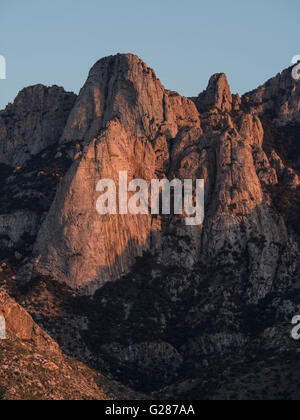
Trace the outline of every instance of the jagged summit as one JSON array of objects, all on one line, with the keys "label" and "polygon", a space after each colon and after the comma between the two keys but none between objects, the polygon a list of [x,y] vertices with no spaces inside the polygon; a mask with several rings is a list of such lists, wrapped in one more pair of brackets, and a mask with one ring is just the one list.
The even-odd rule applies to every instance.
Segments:
[{"label": "jagged summit", "polygon": [[197,106],[200,111],[206,110],[212,108],[216,108],[221,111],[231,111],[232,107],[232,96],[226,75],[224,73],[220,73],[212,76],[209,81],[207,89],[199,95],[196,102]]},{"label": "jagged summit", "polygon": [[277,125],[282,126],[290,124],[297,124],[300,120],[300,83],[292,78],[292,71],[293,67],[289,67],[269,80],[263,85],[243,96],[243,100],[256,112],[260,114],[268,113],[275,118]]},{"label": "jagged summit", "polygon": [[93,66],[76,102],[65,129],[62,142],[67,142],[76,139],[80,141],[89,141],[103,129],[110,120],[118,119],[123,126],[133,134],[138,135],[146,135],[154,138],[163,124],[170,132],[170,136],[175,136],[178,124],[186,120],[186,115],[190,115],[196,125],[199,118],[193,102],[167,91],[156,76],[154,71],[147,66],[143,61],[133,54],[119,54],[107,57],[99,61]]},{"label": "jagged summit", "polygon": [[4,110],[0,110],[0,115],[9,110],[14,108],[23,107],[25,102],[27,103],[27,106],[35,106],[37,109],[43,102],[47,97],[54,98],[63,94],[71,96],[77,96],[72,92],[66,92],[64,88],[57,85],[48,86],[38,83],[40,84],[31,85],[24,88],[18,93],[13,102],[8,104]]},{"label": "jagged summit", "polygon": [[157,121],[163,120],[163,114],[161,110],[161,105],[163,101],[164,88],[156,77],[154,71],[146,66],[146,64],[136,56],[131,54],[119,54],[112,56],[106,57],[100,60],[94,65],[89,73],[87,80],[80,92],[78,99],[68,121],[63,137],[63,141],[71,141],[75,135],[78,140],[88,140],[96,135],[99,131],[105,127],[106,123],[114,118],[118,117],[127,128],[132,129],[136,124],[142,128],[146,119]]},{"label": "jagged summit", "polygon": [[56,86],[49,87],[39,84],[23,89],[17,96],[13,104],[9,104],[6,109],[0,112],[0,163],[15,167],[22,165],[32,157],[48,147],[58,142],[61,136],[70,112],[74,104],[76,97],[74,93],[65,92],[63,88]]},{"label": "jagged summit", "polygon": [[111,67],[116,66],[125,69],[133,68],[140,65],[144,72],[151,72],[155,78],[157,78],[154,70],[149,67],[140,57],[134,54],[130,53],[117,53],[119,54],[112,55],[99,59],[92,67],[88,75],[90,75],[106,67]]}]

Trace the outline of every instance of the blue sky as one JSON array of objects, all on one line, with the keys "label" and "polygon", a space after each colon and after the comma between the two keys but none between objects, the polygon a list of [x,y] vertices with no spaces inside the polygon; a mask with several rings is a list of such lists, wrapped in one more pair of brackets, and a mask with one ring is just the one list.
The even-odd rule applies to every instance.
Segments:
[{"label": "blue sky", "polygon": [[243,93],[254,88],[290,65],[292,57],[300,53],[299,29],[300,0],[229,0],[225,1],[187,0],[116,0],[112,1],[92,0],[1,0],[0,11],[0,54],[7,58],[7,80],[0,80],[0,110],[13,99],[23,87],[38,83],[49,85],[56,84],[77,92],[85,81],[90,68],[99,58],[119,52],[135,53],[154,69],[165,86],[186,96],[195,96],[206,87],[209,77],[216,72],[226,72],[233,92]]}]

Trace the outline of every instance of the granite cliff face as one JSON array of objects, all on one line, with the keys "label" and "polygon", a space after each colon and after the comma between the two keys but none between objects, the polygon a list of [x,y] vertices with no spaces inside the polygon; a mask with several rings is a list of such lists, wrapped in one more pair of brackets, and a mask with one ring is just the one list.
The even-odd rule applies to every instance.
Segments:
[{"label": "granite cliff face", "polygon": [[56,280],[60,280],[75,288],[86,287],[93,290],[107,281],[117,279],[121,274],[126,273],[137,257],[150,249],[152,231],[160,231],[160,222],[146,215],[134,217],[129,215],[101,218],[96,211],[96,201],[98,197],[95,188],[100,179],[113,179],[117,184],[120,171],[127,171],[129,179],[141,178],[150,182],[159,173],[162,178],[170,165],[169,146],[180,131],[189,130],[194,135],[201,131],[199,117],[193,102],[165,90],[151,69],[136,57],[119,55],[102,60],[94,66],[85,85],[81,91],[67,124],[61,140],[62,144],[74,140],[78,141],[82,150],[59,189],[49,214],[39,234],[35,247],[35,252],[39,261],[37,270],[44,275],[52,274]]},{"label": "granite cliff face", "polygon": [[69,114],[74,104],[77,95],[70,93],[66,93],[63,89],[56,86],[49,88],[42,85],[37,85],[25,89],[20,92],[13,104],[8,105],[6,109],[0,112],[0,163],[7,164],[14,168],[21,166],[33,156],[38,154],[44,149],[56,143],[62,134]]},{"label": "granite cliff face", "polygon": [[0,111],[0,191],[1,195],[0,208],[0,252],[5,250],[4,255],[17,253],[19,259],[29,256],[44,213],[48,211],[55,195],[57,184],[69,166],[69,157],[58,153],[57,146],[64,129],[67,119],[76,99],[76,95],[72,93],[67,93],[61,88],[54,86],[50,88],[40,85],[36,85],[22,90],[13,103],[8,105],[5,110]]},{"label": "granite cliff face", "polygon": [[[72,111],[61,141],[63,143],[76,139],[83,150],[60,186],[53,205],[39,233],[35,248],[38,261],[37,270],[44,275],[50,275],[74,288],[88,287],[94,289],[110,280],[115,280],[130,269],[135,259],[146,251],[159,254],[158,259],[169,265],[177,264],[191,270],[201,260],[207,265],[235,263],[247,253],[251,272],[248,279],[249,299],[256,302],[267,295],[272,289],[278,269],[286,271],[279,259],[282,245],[291,246],[283,219],[272,212],[263,191],[264,186],[278,184],[279,169],[274,153],[270,162],[263,149],[264,130],[256,111],[241,109],[242,99],[231,94],[225,75],[216,75],[211,78],[207,89],[193,102],[165,90],[153,72],[136,57],[119,55],[102,60],[93,67]],[[128,170],[130,179],[141,178],[149,181],[157,176],[161,178],[204,178],[206,191],[206,222],[197,229],[188,229],[177,217],[170,218],[165,228],[162,220],[145,216],[117,216],[102,218],[97,215],[95,186],[100,179],[111,178],[118,182],[118,172]],[[171,240],[175,241],[184,236],[182,256],[165,242]],[[291,172],[294,189],[299,185],[298,175]]]},{"label": "granite cliff face", "polygon": [[[29,142],[26,132],[32,133],[31,110],[26,117],[25,134],[13,144],[7,128],[0,143],[0,162],[7,161],[11,143],[15,148],[13,154],[24,167],[17,170],[2,166],[3,190],[9,204],[0,211],[1,256],[10,255],[17,263],[14,287],[26,286],[27,290],[34,286],[36,292],[35,303],[26,300],[27,309],[38,317],[43,327],[53,335],[65,351],[98,369],[106,369],[110,375],[140,391],[149,393],[163,389],[158,395],[183,394],[193,385],[191,381],[225,365],[249,363],[262,354],[280,359],[295,346],[290,337],[289,321],[300,311],[299,286],[300,256],[299,225],[300,191],[299,168],[300,100],[299,83],[293,80],[289,68],[256,90],[242,97],[232,94],[225,74],[216,74],[210,79],[207,89],[197,97],[188,99],[165,89],[153,71],[134,55],[117,55],[100,60],[91,71],[77,99],[58,88],[29,88],[28,94],[36,105],[36,93],[50,91],[45,122],[38,123],[49,133],[38,141],[39,128]],[[188,227],[181,216],[121,215],[100,216],[96,211],[97,181],[108,177],[118,182],[119,171],[128,171],[128,181],[141,177],[149,183],[151,179],[205,179],[205,220],[202,226]],[[43,303],[44,292],[37,286],[45,281],[46,287],[69,288],[70,301],[60,309],[60,324],[53,322]],[[14,119],[9,120],[7,113],[18,107],[18,100],[5,111],[6,127],[15,127]],[[78,322],[76,340],[66,339],[75,319],[85,322]],[[29,207],[29,197],[39,197],[39,209]],[[29,150],[30,158],[25,158],[24,149]],[[181,383],[176,389],[168,386]],[[9,191],[14,191],[12,203]]]}]

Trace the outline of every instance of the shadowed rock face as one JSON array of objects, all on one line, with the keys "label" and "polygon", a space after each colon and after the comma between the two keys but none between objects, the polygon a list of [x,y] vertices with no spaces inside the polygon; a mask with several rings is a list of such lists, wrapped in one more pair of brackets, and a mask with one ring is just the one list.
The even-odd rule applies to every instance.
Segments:
[{"label": "shadowed rock face", "polygon": [[61,136],[67,119],[76,99],[76,95],[72,93],[66,93],[63,88],[55,86],[48,88],[42,85],[36,85],[25,89],[20,92],[13,104],[9,104],[4,111],[0,111],[0,163],[6,164],[14,168],[22,165],[29,160],[31,156],[39,154],[42,150],[47,148],[57,142]]},{"label": "shadowed rock face", "polygon": [[66,92],[61,88],[54,86],[49,88],[41,85],[36,85],[22,90],[13,103],[8,105],[5,110],[0,111],[0,193],[1,197],[0,206],[0,252],[3,257],[16,254],[19,259],[29,256],[32,250],[32,246],[38,232],[43,214],[49,210],[56,192],[57,184],[73,162],[65,149],[58,151],[58,145],[68,117],[76,98],[75,94]]},{"label": "shadowed rock face", "polygon": [[[74,308],[61,315],[64,322],[61,326],[45,323],[66,351],[71,353],[76,350],[78,357],[98,368],[104,363],[109,372],[125,383],[143,391],[154,391],[176,382],[201,376],[207,366],[220,366],[222,358],[232,364],[238,358],[242,362],[263,352],[285,352],[291,348],[288,324],[300,307],[298,281],[300,270],[300,242],[299,123],[300,85],[292,80],[290,68],[256,90],[242,97],[232,94],[225,75],[217,74],[210,79],[207,89],[196,98],[188,99],[165,89],[153,71],[135,55],[119,55],[101,59],[92,69],[63,127],[59,125],[60,137],[48,150],[45,158],[50,166],[59,159],[61,171],[37,220],[24,213],[18,229],[9,226],[15,216],[0,214],[0,243],[14,250],[14,238],[19,239],[30,226],[34,246],[29,259],[20,261],[19,282],[41,279],[66,285],[83,297],[75,297]],[[156,217],[149,215],[115,215],[100,216],[96,211],[96,184],[100,179],[109,178],[118,183],[118,171],[127,171],[129,179],[143,178],[149,182],[153,178],[205,179],[205,219],[202,226],[188,227],[181,216]],[[83,330],[77,326],[78,349],[76,340],[65,339],[75,314],[86,319],[88,326]],[[13,180],[4,167],[4,180],[15,183],[19,178],[18,172]],[[63,94],[56,91],[59,99]],[[182,396],[187,388],[183,385]]]}]

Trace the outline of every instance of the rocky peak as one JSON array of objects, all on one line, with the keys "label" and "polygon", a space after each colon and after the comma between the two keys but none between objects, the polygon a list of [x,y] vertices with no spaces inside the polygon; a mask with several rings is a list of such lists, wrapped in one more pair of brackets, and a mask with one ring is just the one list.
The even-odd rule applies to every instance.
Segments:
[{"label": "rocky peak", "polygon": [[33,156],[38,154],[43,150],[59,141],[66,123],[67,119],[76,99],[76,94],[65,92],[63,88],[57,86],[47,87],[40,84],[23,89],[16,98],[13,104],[9,104],[6,109],[0,112],[0,162],[13,167],[21,166]]},{"label": "rocky peak", "polygon": [[126,130],[134,135],[142,136],[146,134],[149,138],[155,138],[162,127],[169,137],[175,137],[178,131],[178,125],[191,125],[190,119],[193,118],[193,124],[199,125],[199,118],[195,107],[192,101],[180,97],[172,92],[167,92],[153,71],[140,59],[136,56],[131,54],[120,54],[104,58],[99,61],[92,67],[87,80],[81,91],[64,131],[62,142],[77,140],[91,141],[106,125],[110,120],[117,119]]},{"label": "rocky peak", "polygon": [[[96,212],[96,201],[95,186],[100,179],[110,178],[118,182],[119,171],[128,171],[129,180],[139,178],[150,180],[156,178],[158,172],[165,178],[165,171],[170,165],[170,149],[182,132],[194,129],[195,140],[201,134],[199,114],[193,101],[182,97],[175,92],[165,90],[153,71],[144,62],[134,55],[119,55],[102,59],[93,67],[71,113],[62,138],[64,144],[73,141],[79,141],[84,148],[80,157],[70,170],[59,188],[53,205],[39,233],[35,247],[38,264],[34,263],[34,269],[46,275],[50,267],[51,274],[75,288],[87,286],[90,292],[109,280],[115,279],[127,271],[137,257],[149,249],[152,227],[152,215],[106,217],[103,221]],[[67,254],[69,269],[61,276]],[[72,208],[74,219],[68,217],[65,208]],[[66,214],[59,221],[55,223],[59,214]],[[80,222],[74,227],[73,222],[76,218]],[[49,265],[49,256],[54,263]],[[112,245],[103,247],[103,243]]]},{"label": "rocky peak", "polygon": [[232,104],[233,100],[229,85],[225,74],[220,73],[212,76],[209,81],[207,89],[199,95],[196,101],[197,107],[200,112],[208,110],[212,108],[216,108],[220,111],[225,112],[225,111],[230,112],[232,108]]},{"label": "rocky peak", "polygon": [[292,78],[292,73],[293,67],[290,67],[277,75],[255,90],[244,95],[243,97],[243,101],[248,104],[253,112],[256,112],[262,114],[266,113],[273,119],[277,126],[284,126],[299,123],[300,121],[300,83]]}]

